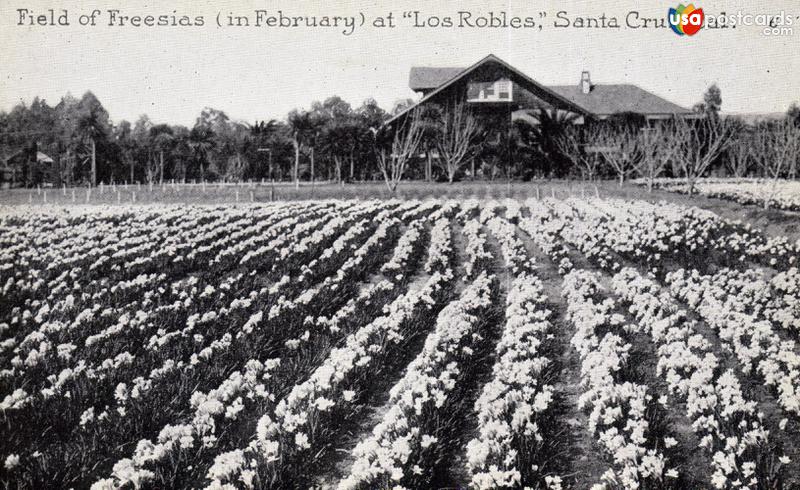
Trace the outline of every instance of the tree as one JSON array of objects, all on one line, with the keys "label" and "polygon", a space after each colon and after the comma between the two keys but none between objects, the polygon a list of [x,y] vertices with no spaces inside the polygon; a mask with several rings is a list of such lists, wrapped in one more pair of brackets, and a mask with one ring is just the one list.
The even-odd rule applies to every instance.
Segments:
[{"label": "tree", "polygon": [[379,128],[387,120],[387,113],[378,104],[374,99],[368,97],[362,104],[362,105],[355,110],[356,115],[360,118],[365,128]]},{"label": "tree", "polygon": [[392,107],[391,114],[393,117],[403,112],[412,107],[416,104],[412,98],[406,98],[404,99],[400,99],[395,101]]},{"label": "tree", "polygon": [[352,180],[355,155],[365,136],[365,132],[370,130],[364,128],[357,118],[349,118],[348,120],[337,122],[332,122],[327,126],[323,130],[321,138],[323,148],[333,161],[335,170],[336,179],[340,184],[343,183],[342,170],[343,163],[347,161],[350,165],[350,175]]},{"label": "tree", "polygon": [[273,149],[270,144],[273,138],[280,128],[280,123],[274,119],[267,121],[256,121],[255,124],[249,127],[250,135],[255,151],[260,152],[265,150],[269,152],[267,167],[267,177],[272,180],[273,174],[272,162],[273,160],[272,155]]},{"label": "tree", "polygon": [[[314,102],[311,108],[313,129],[310,135],[310,152],[312,173],[311,177],[313,182],[315,175],[315,149],[318,143],[322,143],[328,150],[337,149],[341,151],[323,153],[322,158],[323,165],[332,161],[337,173],[337,181],[343,183],[341,167],[345,160],[350,162],[350,175],[352,179],[354,168],[354,157],[360,137],[360,119],[349,104],[338,96],[332,96],[321,102]],[[343,140],[340,145],[334,143],[329,132],[332,128]]]},{"label": "tree", "polygon": [[593,151],[587,151],[587,146],[591,147],[597,144],[598,134],[598,126],[593,124],[581,127],[579,126],[572,126],[565,129],[554,141],[560,152],[569,159],[576,168],[579,168],[583,177],[590,181],[594,180],[597,175],[601,160],[599,152]]},{"label": "tree", "polygon": [[200,116],[196,119],[195,126],[213,135],[213,147],[209,149],[205,157],[208,164],[205,174],[211,174],[228,179],[240,179],[248,164],[243,157],[248,137],[249,129],[245,124],[231,120],[225,112],[214,108],[206,107],[201,112]]},{"label": "tree", "polygon": [[721,91],[717,85],[714,83],[709,86],[703,96],[703,102],[697,104],[692,108],[697,112],[715,118],[719,116],[722,104]]},{"label": "tree", "polygon": [[177,125],[172,127],[173,139],[171,150],[174,161],[172,177],[180,182],[185,182],[187,174],[187,163],[191,158],[192,151],[190,145],[190,131],[186,126]]},{"label": "tree", "polygon": [[312,113],[305,111],[292,110],[286,119],[290,129],[291,139],[295,153],[295,162],[293,174],[293,179],[295,182],[295,187],[299,189],[299,167],[300,153],[302,148],[307,145],[313,145],[313,141],[317,130],[317,124]]},{"label": "tree", "polygon": [[800,106],[797,102],[793,102],[787,111],[787,115],[789,119],[793,122],[795,126],[800,126]]},{"label": "tree", "polygon": [[425,166],[424,173],[425,181],[430,182],[433,176],[433,154],[437,147],[437,141],[441,138],[440,130],[441,132],[442,108],[434,104],[426,104],[418,108],[422,135],[421,146],[425,153]]},{"label": "tree", "polygon": [[740,133],[738,137],[731,140],[726,153],[727,158],[725,159],[726,168],[732,176],[739,178],[746,176],[752,164],[752,151],[753,139],[751,135],[746,133]]},{"label": "tree", "polygon": [[620,127],[614,127],[604,124],[598,131],[595,137],[595,141],[598,146],[595,150],[601,152],[605,160],[615,172],[619,180],[620,185],[624,184],[625,179],[635,172],[643,156],[642,143],[639,134],[639,129],[628,125]]},{"label": "tree", "polygon": [[213,131],[206,127],[197,125],[189,132],[189,147],[192,153],[194,161],[198,166],[200,173],[201,182],[205,180],[205,166],[208,162],[208,156],[215,146]]},{"label": "tree", "polygon": [[693,195],[697,181],[700,177],[704,176],[708,169],[719,157],[725,150],[729,144],[733,133],[733,126],[721,118],[705,116],[697,119],[691,119],[680,117],[674,118],[669,126],[668,136],[675,142],[674,163],[678,172],[687,182],[689,195]]},{"label": "tree", "polygon": [[[460,102],[455,102],[442,110],[441,127],[436,142],[440,165],[447,176],[449,184],[453,182],[457,173],[466,162],[475,146],[475,140],[480,131],[479,123],[466,106]],[[419,117],[417,114],[414,119],[417,126],[419,125]]]},{"label": "tree", "polygon": [[388,118],[387,112],[381,108],[374,99],[368,97],[354,112],[354,123],[359,131],[352,133],[355,138],[354,143],[353,154],[350,159],[350,168],[349,177],[351,181],[356,178],[355,171],[356,161],[359,161],[360,178],[364,179],[369,175],[375,173],[377,169],[374,167],[373,148],[373,133],[382,127]]},{"label": "tree", "polygon": [[662,126],[658,125],[651,128],[643,128],[638,134],[641,157],[635,168],[637,175],[646,180],[648,192],[652,192],[655,181],[664,171],[676,152],[676,146],[677,142],[673,139],[668,137]]},{"label": "tree", "polygon": [[394,127],[385,127],[375,133],[375,152],[378,165],[389,191],[394,194],[399,183],[402,179],[408,164],[416,154],[422,138],[422,130],[420,122],[420,114],[418,109],[414,109]]},{"label": "tree", "polygon": [[151,131],[153,124],[147,115],[144,114],[139,116],[133,128],[131,136],[133,140],[133,148],[134,156],[130,163],[131,164],[130,173],[132,183],[136,180],[134,164],[139,162],[140,168],[144,169],[143,177],[151,181],[153,173],[153,160],[151,135]]},{"label": "tree", "polygon": [[169,150],[174,141],[174,137],[172,128],[166,124],[159,124],[150,128],[150,139],[159,155],[159,164],[158,168],[159,178],[159,184],[162,184],[164,179],[164,169],[165,165],[164,156],[165,151]]},{"label": "tree", "polygon": [[787,176],[791,177],[792,168],[800,157],[800,129],[787,117],[777,122],[760,124],[756,129],[753,140],[753,155],[764,176],[771,181],[764,194],[764,208],[768,209],[771,201],[777,192],[779,178]]},{"label": "tree", "polygon": [[525,162],[530,162],[535,154],[537,141],[536,128],[531,122],[525,119],[518,119],[511,121],[506,116],[502,116],[488,125],[492,130],[487,132],[480,149],[479,157],[482,161],[481,172],[492,180],[502,174],[505,178],[510,179],[515,175],[525,178],[530,177],[529,167],[521,165]]},{"label": "tree", "polygon": [[128,167],[131,183],[134,179],[134,169],[136,154],[136,143],[133,138],[133,129],[131,123],[128,121],[124,120],[114,127],[114,138],[119,146],[122,163]]},{"label": "tree", "polygon": [[542,108],[533,110],[526,111],[526,117],[531,123],[531,131],[527,136],[531,145],[534,149],[530,164],[534,167],[532,171],[540,175],[557,176],[564,176],[569,167],[570,159],[560,151],[557,143],[564,131],[575,126],[578,117],[576,114],[561,110]]},{"label": "tree", "polygon": [[220,131],[215,133],[217,141],[216,152],[220,175],[227,181],[241,181],[247,175],[249,167],[247,156],[251,142],[249,127],[245,124],[233,121],[229,121],[226,125],[220,128]]},{"label": "tree", "polygon": [[97,140],[106,136],[109,128],[108,114],[102,106],[98,99],[91,92],[87,92],[82,98],[79,104],[80,112],[80,117],[77,124],[77,129],[78,133],[84,141],[88,140],[90,149],[91,171],[90,182],[92,186],[97,186]]},{"label": "tree", "polygon": [[335,180],[341,184],[343,183],[342,174],[342,168],[343,162],[351,148],[349,131],[347,126],[343,124],[334,124],[329,126],[324,129],[322,137],[322,149],[333,159],[335,170]]}]

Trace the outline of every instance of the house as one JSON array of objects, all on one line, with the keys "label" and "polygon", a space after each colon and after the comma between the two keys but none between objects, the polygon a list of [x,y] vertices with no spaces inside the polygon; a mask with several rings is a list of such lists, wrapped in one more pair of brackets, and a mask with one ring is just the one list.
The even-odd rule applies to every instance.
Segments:
[{"label": "house", "polygon": [[37,150],[35,145],[32,146],[21,150],[8,157],[2,166],[0,166],[0,183],[3,187],[30,186],[41,184],[52,180],[52,175],[55,170],[54,160],[43,152]]},{"label": "house", "polygon": [[467,68],[411,67],[409,87],[423,96],[419,102],[396,115],[388,121],[386,125],[392,125],[401,120],[414,109],[429,104],[446,105],[466,102],[476,113],[488,116],[502,116],[508,121],[525,116],[525,111],[533,109],[545,109],[574,114],[576,123],[582,123],[588,118],[595,120],[604,120],[616,114],[636,114],[648,121],[670,118],[676,116],[691,116],[693,112],[632,84],[594,84],[587,70],[582,73],[579,83],[571,85],[546,86],[541,84],[494,55],[491,54]]}]

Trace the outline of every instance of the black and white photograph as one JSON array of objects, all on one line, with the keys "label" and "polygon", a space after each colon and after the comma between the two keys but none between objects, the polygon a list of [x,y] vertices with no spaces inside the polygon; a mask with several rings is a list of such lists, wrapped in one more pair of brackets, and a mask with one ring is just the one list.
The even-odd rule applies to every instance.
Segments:
[{"label": "black and white photograph", "polygon": [[0,489],[52,490],[382,490],[800,490],[800,4],[795,0],[764,1],[396,0],[0,0]]}]

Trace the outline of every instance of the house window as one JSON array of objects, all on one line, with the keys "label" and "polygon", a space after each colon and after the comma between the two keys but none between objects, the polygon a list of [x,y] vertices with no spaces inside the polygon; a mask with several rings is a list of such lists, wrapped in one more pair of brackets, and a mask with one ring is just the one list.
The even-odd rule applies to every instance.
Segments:
[{"label": "house window", "polygon": [[493,85],[496,89],[498,94],[498,98],[504,100],[509,100],[511,92],[511,82],[508,80],[499,80]]},{"label": "house window", "polygon": [[469,102],[492,102],[511,101],[513,97],[513,85],[509,79],[501,79],[493,82],[471,82],[467,88],[467,98]]}]

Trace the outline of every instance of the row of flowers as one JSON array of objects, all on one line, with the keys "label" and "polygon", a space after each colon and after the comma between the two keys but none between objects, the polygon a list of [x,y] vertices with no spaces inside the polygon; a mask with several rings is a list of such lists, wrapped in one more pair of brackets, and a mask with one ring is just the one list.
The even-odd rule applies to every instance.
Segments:
[{"label": "row of flowers", "polygon": [[543,478],[534,469],[543,443],[541,426],[547,422],[547,414],[553,398],[553,387],[543,381],[545,372],[552,363],[542,352],[544,343],[551,338],[553,328],[549,320],[551,312],[547,308],[541,282],[534,276],[523,273],[514,279],[507,295],[506,319],[502,334],[495,349],[496,361],[492,369],[492,378],[483,388],[475,406],[478,423],[478,435],[467,443],[467,467],[471,474],[471,485],[480,489],[532,487]]},{"label": "row of flowers", "polygon": [[[643,201],[628,201],[612,199],[568,199],[564,201],[545,200],[555,214],[567,220],[574,238],[588,242],[590,252],[598,248],[595,244],[603,244],[618,253],[633,260],[642,262],[657,272],[662,269],[666,258],[672,258],[682,263],[695,263],[698,255],[706,256],[707,261],[725,263],[736,267],[746,266],[748,261],[778,268],[795,264],[800,254],[800,244],[793,244],[784,237],[768,237],[744,224],[723,219],[711,211],[662,202],[654,204]],[[613,270],[613,263],[602,265]]]},{"label": "row of flowers", "polygon": [[492,304],[494,277],[482,273],[461,294],[459,299],[448,304],[440,313],[433,331],[426,339],[422,351],[408,366],[404,375],[390,390],[389,409],[367,438],[358,443],[352,453],[354,460],[348,476],[338,483],[341,490],[366,487],[424,486],[429,470],[436,462],[435,451],[439,449],[437,433],[440,429],[436,413],[443,410],[452,391],[460,383],[475,352],[475,346],[482,340],[481,317]]},{"label": "row of flowers", "polygon": [[597,274],[577,268],[564,277],[563,294],[567,303],[567,318],[576,328],[571,343],[581,358],[581,380],[586,389],[581,395],[578,404],[589,411],[589,431],[595,435],[600,444],[613,461],[613,465],[602,476],[602,482],[592,488],[620,488],[633,489],[666,486],[665,478],[675,476],[674,470],[669,468],[660,441],[654,439],[648,419],[648,408],[654,401],[647,387],[627,379],[626,373],[630,360],[631,345],[626,338],[640,329],[638,325],[625,323],[624,317],[616,312],[618,306],[612,298],[600,299],[602,288]]},{"label": "row of flowers", "polygon": [[569,256],[569,251],[560,238],[561,229],[565,226],[564,220],[550,215],[547,208],[530,203],[530,218],[519,219],[518,227],[527,234],[541,251],[548,256],[551,262],[557,266],[559,274],[563,276],[573,269],[574,265]]},{"label": "row of flowers", "polygon": [[519,274],[523,272],[530,271],[534,268],[534,261],[529,256],[521,240],[516,234],[516,227],[510,223],[505,219],[498,217],[493,217],[485,222],[488,229],[500,244],[501,252],[507,268],[515,275]]},{"label": "row of flowers", "polygon": [[[753,204],[763,206],[766,200],[771,207],[786,210],[800,211],[800,183],[796,181],[781,179],[774,181],[770,179],[746,178],[714,179],[710,178],[700,180],[692,186],[693,191],[708,197],[725,199],[737,202],[741,204]],[[656,185],[671,192],[689,193],[690,187],[683,179],[657,179]]]},{"label": "row of flowers", "polygon": [[467,277],[473,278],[478,274],[485,269],[487,265],[493,258],[487,247],[487,241],[486,236],[482,231],[482,224],[476,219],[470,219],[463,224],[462,231],[465,238],[465,259],[464,266]]},{"label": "row of flowers", "polygon": [[686,405],[686,415],[692,423],[692,428],[700,439],[700,445],[711,458],[714,472],[710,479],[715,488],[774,488],[780,478],[781,466],[789,462],[782,454],[775,460],[769,439],[769,432],[764,426],[755,401],[749,399],[743,392],[735,371],[724,368],[719,358],[714,353],[711,341],[696,331],[696,324],[668,293],[653,281],[642,276],[632,268],[625,268],[612,279],[614,289],[658,348],[657,373],[664,378],[672,394]]}]

